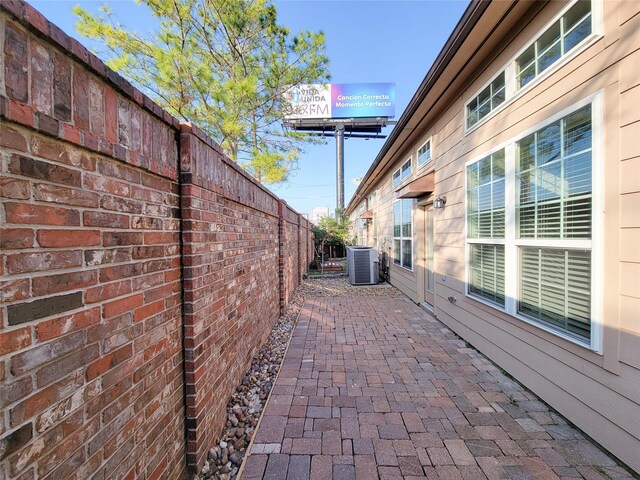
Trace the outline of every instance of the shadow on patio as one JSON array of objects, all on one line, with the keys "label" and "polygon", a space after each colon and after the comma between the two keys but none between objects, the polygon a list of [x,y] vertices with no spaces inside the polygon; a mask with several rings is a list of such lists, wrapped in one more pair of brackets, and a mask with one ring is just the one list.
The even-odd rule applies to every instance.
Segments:
[{"label": "shadow on patio", "polygon": [[348,286],[343,278],[313,285],[300,314],[285,360],[256,434],[242,474],[243,479],[371,479],[414,478],[473,479],[632,478],[616,462],[530,392],[504,374],[492,363],[441,323],[392,288]]}]

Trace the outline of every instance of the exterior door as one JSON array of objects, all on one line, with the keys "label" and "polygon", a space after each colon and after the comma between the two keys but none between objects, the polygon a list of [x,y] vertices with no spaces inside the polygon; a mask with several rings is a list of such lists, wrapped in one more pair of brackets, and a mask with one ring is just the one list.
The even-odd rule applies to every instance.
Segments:
[{"label": "exterior door", "polygon": [[432,306],[434,305],[435,280],[434,267],[434,220],[433,207],[432,205],[428,205],[425,210],[426,217],[425,220],[425,263],[425,302]]}]

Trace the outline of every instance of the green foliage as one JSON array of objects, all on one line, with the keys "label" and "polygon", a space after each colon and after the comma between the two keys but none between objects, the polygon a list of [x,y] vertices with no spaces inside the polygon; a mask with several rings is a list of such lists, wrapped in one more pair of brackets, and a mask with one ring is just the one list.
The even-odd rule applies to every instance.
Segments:
[{"label": "green foliage", "polygon": [[320,241],[324,240],[324,243],[330,243],[348,245],[350,239],[349,234],[349,222],[347,217],[344,217],[337,219],[330,217],[325,217],[320,220],[319,224],[312,227],[315,241]]},{"label": "green foliage", "polygon": [[100,41],[106,48],[107,65],[140,87],[164,108],[178,118],[196,124],[222,145],[228,155],[252,173],[258,180],[270,183],[285,181],[290,170],[295,165],[305,143],[316,143],[316,139],[302,133],[284,131],[280,123],[287,105],[282,95],[291,86],[307,83],[323,83],[329,79],[323,32],[305,31],[292,35],[288,28],[278,24],[275,6],[266,0],[141,0],[159,20],[159,31],[145,35],[129,30],[117,21],[106,6],[102,7],[102,15],[93,15],[78,5],[73,9],[78,18],[77,29],[81,35]]},{"label": "green foliage", "polygon": [[351,243],[349,228],[349,221],[348,217],[342,217],[338,219],[330,217],[323,217],[320,221],[318,225],[314,225],[311,229],[314,237],[314,242],[317,256],[323,261],[324,249],[325,245],[347,245]]}]

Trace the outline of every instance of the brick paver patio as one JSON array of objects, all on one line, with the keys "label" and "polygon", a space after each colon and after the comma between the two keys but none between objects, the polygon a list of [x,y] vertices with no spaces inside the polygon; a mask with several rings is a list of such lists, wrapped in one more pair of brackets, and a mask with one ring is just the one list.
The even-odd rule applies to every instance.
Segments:
[{"label": "brick paver patio", "polygon": [[474,479],[631,478],[628,473],[536,397],[506,376],[484,356],[468,346],[451,331],[406,298],[368,297],[318,297],[308,299],[301,312],[287,355],[246,461],[242,479],[393,479],[397,478]]}]

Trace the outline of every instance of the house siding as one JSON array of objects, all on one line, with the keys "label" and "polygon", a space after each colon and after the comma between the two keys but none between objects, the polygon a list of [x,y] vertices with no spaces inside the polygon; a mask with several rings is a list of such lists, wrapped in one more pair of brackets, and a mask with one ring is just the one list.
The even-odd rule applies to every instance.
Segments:
[{"label": "house siding", "polygon": [[[424,133],[404,151],[394,156],[382,181],[372,187],[384,192],[375,208],[380,218],[378,238],[393,238],[391,211],[395,195],[390,185],[391,173],[431,135],[435,165],[435,191],[431,197],[447,196],[446,207],[435,211],[435,290],[434,313],[440,320],[502,367],[633,469],[640,469],[640,337],[640,140],[640,2],[603,2],[602,35],[542,79],[526,89],[480,125],[469,132],[464,129],[464,105],[567,5],[563,2],[550,2],[543,6],[537,4],[506,29],[495,29],[507,32],[487,56],[473,72],[462,72],[466,77],[465,88],[452,93],[443,111],[415,124]],[[465,294],[465,162],[481,156],[595,93],[601,95],[603,104],[603,178],[594,177],[594,191],[602,189],[603,211],[593,213],[602,216],[602,269],[594,268],[592,275],[603,272],[603,317],[602,350],[600,354],[482,303]],[[424,302],[424,208],[416,207],[414,211],[414,273],[392,266],[390,281],[416,302]],[[428,172],[431,167],[413,173],[412,178]]]}]

